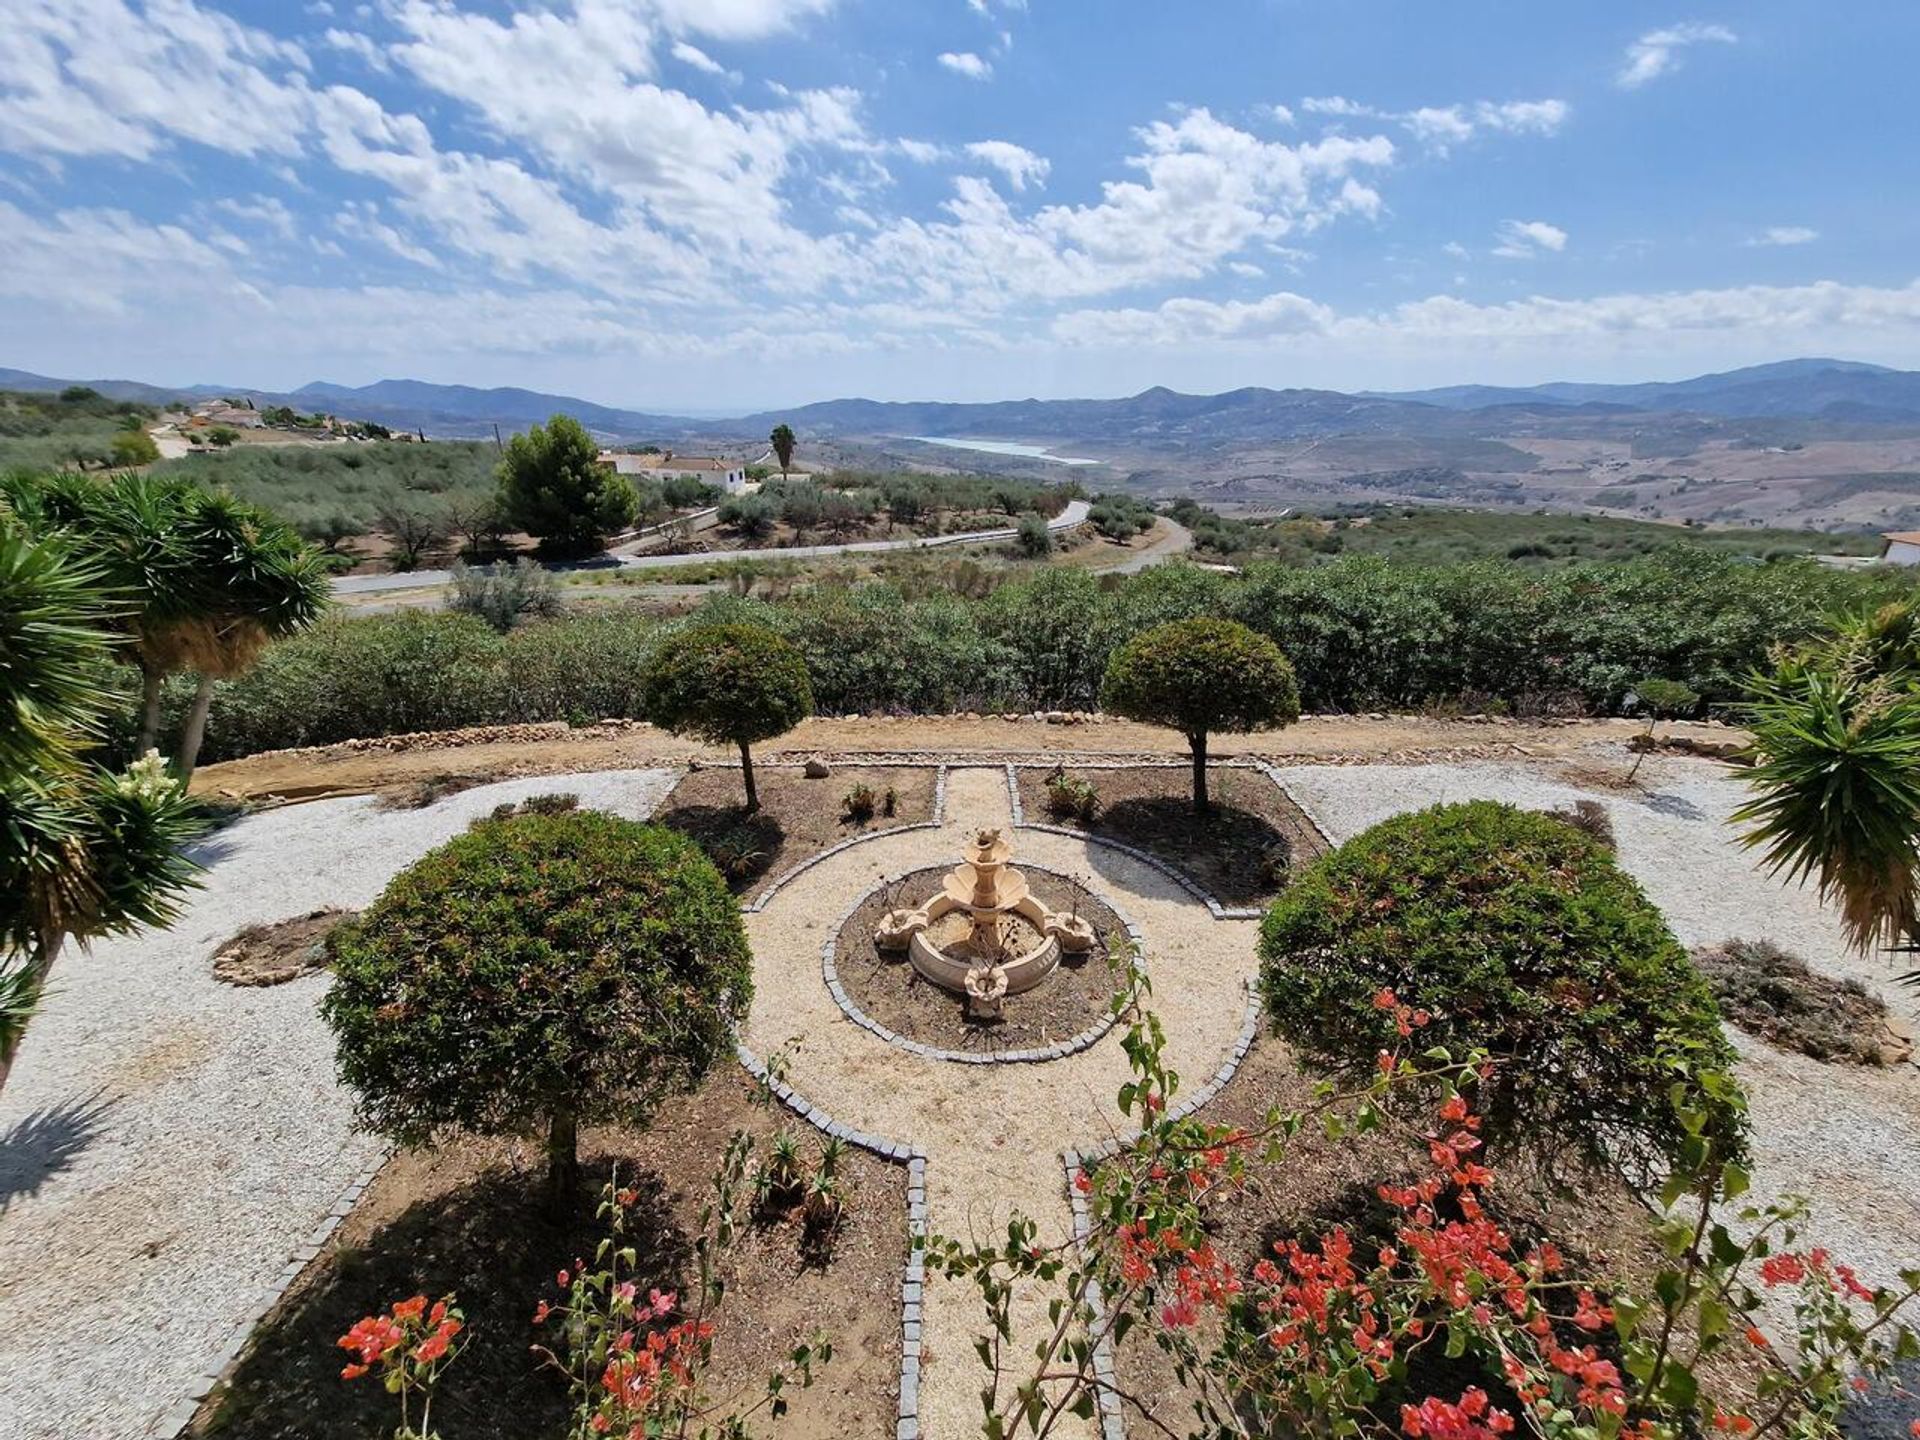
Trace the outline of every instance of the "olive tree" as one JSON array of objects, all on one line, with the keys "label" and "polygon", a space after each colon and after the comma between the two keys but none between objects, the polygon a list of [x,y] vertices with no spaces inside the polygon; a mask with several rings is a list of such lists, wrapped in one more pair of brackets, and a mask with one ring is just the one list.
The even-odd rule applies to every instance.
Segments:
[{"label": "olive tree", "polygon": [[1203,815],[1211,809],[1206,774],[1208,738],[1211,733],[1243,733],[1286,726],[1300,714],[1298,688],[1291,664],[1271,640],[1234,621],[1196,618],[1170,622],[1142,632],[1115,651],[1108,664],[1101,690],[1102,708],[1127,718],[1180,731],[1187,739],[1191,751],[1194,809]]},{"label": "olive tree", "polygon": [[786,733],[813,711],[812,689],[805,663],[798,650],[770,631],[750,624],[713,624],[689,629],[663,643],[652,657],[643,680],[643,707],[649,721],[677,734],[690,735],[712,743],[736,745],[741,757],[748,812],[760,808],[749,745]]},{"label": "olive tree", "polygon": [[643,1123],[661,1098],[690,1090],[733,1050],[733,1029],[751,1000],[751,957],[737,905],[713,865],[693,842],[672,831],[588,811],[486,819],[398,874],[371,908],[330,937],[335,979],[322,1009],[338,1040],[338,1072],[357,1093],[359,1113],[368,1127],[401,1143],[421,1144],[446,1131],[545,1135],[549,1202],[560,1211],[577,1197],[577,1130],[583,1122]]},{"label": "olive tree", "polygon": [[633,517],[636,501],[630,480],[599,460],[599,446],[575,418],[556,413],[544,427],[537,424],[510,439],[498,469],[501,502],[511,522],[559,553],[585,553],[599,548],[607,536],[624,528]]},{"label": "olive tree", "polygon": [[1298,873],[1265,915],[1260,938],[1262,996],[1277,1033],[1313,1062],[1348,1078],[1371,1073],[1381,1052],[1397,1049],[1408,1014],[1420,1019],[1419,1045],[1488,1053],[1494,1067],[1476,1099],[1490,1151],[1521,1148],[1545,1161],[1627,1166],[1643,1177],[1680,1160],[1696,1138],[1712,1142],[1722,1162],[1738,1158],[1742,1143],[1741,1107],[1731,1077],[1735,1058],[1710,991],[1654,906],[1603,845],[1555,816],[1479,800],[1402,814],[1369,829]]}]

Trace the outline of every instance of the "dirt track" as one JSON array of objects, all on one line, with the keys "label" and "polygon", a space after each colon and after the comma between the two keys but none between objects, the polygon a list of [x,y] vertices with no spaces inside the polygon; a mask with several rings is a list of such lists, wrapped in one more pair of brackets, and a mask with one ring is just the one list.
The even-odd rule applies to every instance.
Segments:
[{"label": "dirt track", "polygon": [[[562,723],[376,739],[304,750],[278,751],[202,768],[194,777],[194,793],[253,799],[276,796],[291,800],[377,791],[449,774],[492,779],[734,759],[731,753],[676,738],[646,725],[618,722],[571,731]],[[1210,751],[1217,759],[1250,754],[1278,762],[1375,763],[1590,754],[1596,743],[1621,747],[1644,726],[1624,719],[1556,723],[1434,720],[1413,716],[1312,716],[1279,733],[1216,737]],[[951,717],[814,719],[755,751],[756,760],[870,756],[1004,757],[1185,755],[1184,742],[1172,731],[1116,720],[1071,723]],[[1722,725],[1663,725],[1661,733],[1723,746],[1741,734]]]}]

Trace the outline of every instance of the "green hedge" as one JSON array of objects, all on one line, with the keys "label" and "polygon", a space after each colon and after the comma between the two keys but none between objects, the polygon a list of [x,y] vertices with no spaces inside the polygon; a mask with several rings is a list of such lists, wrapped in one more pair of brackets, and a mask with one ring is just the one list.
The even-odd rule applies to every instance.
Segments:
[{"label": "green hedge", "polygon": [[[1764,565],[1679,546],[1654,558],[1538,571],[1496,561],[1423,568],[1358,557],[1309,570],[1265,563],[1234,577],[1179,564],[1119,578],[1059,567],[1002,586],[982,601],[942,593],[911,600],[890,585],[820,586],[777,604],[718,595],[691,618],[701,621],[759,621],[782,633],[805,655],[821,713],[901,713],[1093,708],[1110,653],[1134,634],[1170,620],[1209,615],[1238,620],[1273,639],[1294,664],[1307,712],[1402,708],[1443,701],[1612,712],[1635,682],[1650,675],[1682,681],[1712,704],[1733,700],[1741,674],[1764,660],[1769,645],[1814,633],[1827,613],[1908,594],[1915,577],[1898,570],[1843,571],[1793,559]],[[639,680],[647,657],[670,623],[615,611],[534,623],[500,637],[479,621],[437,613],[337,619],[273,648],[253,673],[219,687],[204,754],[209,759],[368,735],[518,721],[640,716]]]},{"label": "green hedge", "polygon": [[[1676,1087],[1712,1117],[1707,1130],[1731,1157],[1743,1146],[1741,1108],[1729,1097],[1735,1053],[1722,1031],[1713,996],[1655,907],[1603,846],[1556,817],[1477,800],[1402,814],[1364,831],[1299,874],[1266,914],[1260,936],[1263,1000],[1277,1032],[1312,1060],[1351,1080],[1371,1076],[1380,1052],[1445,1046],[1457,1057],[1479,1048],[1495,1058],[1495,1070],[1476,1096],[1490,1150],[1515,1144],[1553,1158],[1630,1165],[1643,1174],[1680,1159],[1688,1134],[1669,1097]],[[1431,1021],[1403,1040],[1385,992]]]}]

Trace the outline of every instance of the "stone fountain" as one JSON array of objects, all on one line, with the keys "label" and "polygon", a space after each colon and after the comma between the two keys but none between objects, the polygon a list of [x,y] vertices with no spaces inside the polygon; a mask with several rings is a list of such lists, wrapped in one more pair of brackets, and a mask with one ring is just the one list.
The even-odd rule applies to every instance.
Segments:
[{"label": "stone fountain", "polygon": [[941,891],[918,908],[892,910],[882,918],[874,937],[881,950],[905,950],[916,971],[945,990],[967,996],[969,1014],[975,1018],[996,1018],[1006,997],[1035,988],[1056,968],[1063,953],[1084,953],[1096,939],[1091,924],[1079,916],[1050,911],[1032,895],[1025,875],[1007,864],[1012,848],[1000,829],[979,830],[964,849],[962,862],[944,877]]}]

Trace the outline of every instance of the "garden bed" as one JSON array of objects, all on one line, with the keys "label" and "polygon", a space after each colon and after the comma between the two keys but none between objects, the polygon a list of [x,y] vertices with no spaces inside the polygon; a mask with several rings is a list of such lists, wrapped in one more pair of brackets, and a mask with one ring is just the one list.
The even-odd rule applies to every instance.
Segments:
[{"label": "garden bed", "polygon": [[[373,1380],[343,1383],[337,1339],[360,1317],[411,1295],[456,1292],[467,1317],[469,1346],[448,1373],[433,1407],[434,1428],[453,1440],[558,1440],[570,1432],[565,1381],[539,1369],[528,1345],[554,1339],[529,1323],[536,1303],[556,1299],[555,1272],[591,1255],[599,1237],[594,1192],[614,1172],[641,1191],[632,1239],[641,1254],[639,1283],[690,1294],[695,1272],[691,1246],[729,1137],[738,1128],[752,1132],[758,1159],[782,1127],[801,1131],[802,1153],[815,1158],[818,1138],[781,1110],[753,1105],[754,1087],[731,1065],[696,1094],[666,1103],[646,1130],[592,1129],[582,1134],[583,1187],[574,1224],[555,1224],[542,1207],[543,1173],[538,1147],[515,1141],[460,1139],[430,1151],[400,1153],[385,1166],[324,1251],[267,1317],[231,1382],[205,1403],[190,1433],[247,1440],[356,1440],[391,1431],[398,1411]],[[905,1170],[851,1149],[837,1163],[846,1198],[846,1219],[824,1253],[804,1243],[798,1223],[782,1221],[744,1226],[729,1257],[708,1391],[750,1403],[793,1346],[823,1332],[835,1351],[810,1390],[790,1392],[792,1408],[779,1433],[796,1440],[893,1433],[900,1355],[899,1284],[906,1253]]]},{"label": "garden bed", "polygon": [[1797,1051],[1820,1061],[1880,1066],[1902,1063],[1913,1054],[1912,1031],[1857,979],[1832,979],[1814,972],[1804,960],[1767,941],[1728,940],[1717,945],[1695,947],[1692,960],[1711,985],[1725,1019],[1781,1049]]},{"label": "garden bed", "polygon": [[[1405,1183],[1420,1173],[1411,1164],[1417,1143],[1395,1128],[1333,1140],[1312,1122],[1291,1139],[1275,1164],[1250,1157],[1246,1188],[1214,1208],[1211,1233],[1216,1244],[1247,1280],[1256,1261],[1270,1257],[1275,1241],[1315,1236],[1342,1224],[1354,1235],[1356,1252],[1372,1253],[1366,1226],[1386,1209],[1374,1196],[1375,1185]],[[1582,1276],[1647,1293],[1663,1258],[1652,1234],[1652,1216],[1618,1177],[1594,1175],[1572,1190],[1535,1189],[1510,1169],[1496,1189],[1497,1220],[1518,1237],[1551,1238]],[[1288,1046],[1263,1032],[1225,1090],[1199,1113],[1207,1123],[1263,1131],[1269,1108],[1301,1112],[1316,1104],[1316,1077],[1299,1069]],[[1170,1359],[1153,1340],[1153,1325],[1141,1324],[1116,1347],[1117,1382],[1125,1394],[1147,1400],[1156,1416],[1182,1434],[1191,1425],[1191,1392],[1181,1385]],[[1750,1396],[1764,1364],[1734,1346],[1709,1362],[1701,1379],[1729,1403]],[[1484,1375],[1457,1370],[1437,1355],[1423,1393],[1457,1394],[1466,1384],[1486,1384]],[[1146,1434],[1154,1429],[1129,1408],[1129,1433]],[[1397,1396],[1381,1413],[1398,1414]]]},{"label": "garden bed", "polygon": [[968,1022],[963,999],[920,976],[903,952],[882,952],[872,938],[881,917],[892,908],[917,906],[939,892],[942,878],[951,867],[937,866],[918,871],[870,896],[842,927],[834,953],[838,976],[850,999],[870,1018],[901,1036],[941,1049],[988,1052],[1042,1048],[1077,1037],[1109,1015],[1113,994],[1124,983],[1127,942],[1125,928],[1114,912],[1073,881],[1029,869],[1023,870],[1036,897],[1051,909],[1076,914],[1092,923],[1097,943],[1083,955],[1065,955],[1052,973],[1031,991],[1006,998],[1002,1020],[987,1022]]},{"label": "garden bed", "polygon": [[1023,811],[1028,822],[1069,826],[1143,850],[1191,878],[1221,904],[1231,907],[1257,905],[1281,889],[1289,866],[1304,865],[1327,848],[1313,823],[1280,787],[1257,769],[1217,767],[1208,771],[1212,813],[1202,818],[1192,810],[1191,768],[1183,766],[1067,770],[1068,777],[1091,783],[1099,801],[1090,825],[1073,814],[1055,814],[1049,805],[1046,768],[1022,768],[1017,772]]},{"label": "garden bed", "polygon": [[[799,767],[756,767],[756,781],[762,808],[755,814],[745,811],[742,774],[735,768],[696,769],[683,776],[653,818],[689,835],[711,856],[738,895],[851,837],[932,820],[937,771],[929,767],[837,768],[826,778],[808,779]],[[882,801],[890,789],[895,794],[894,814],[886,815],[883,804],[868,820],[851,820],[842,809],[847,795],[863,783]]]}]

